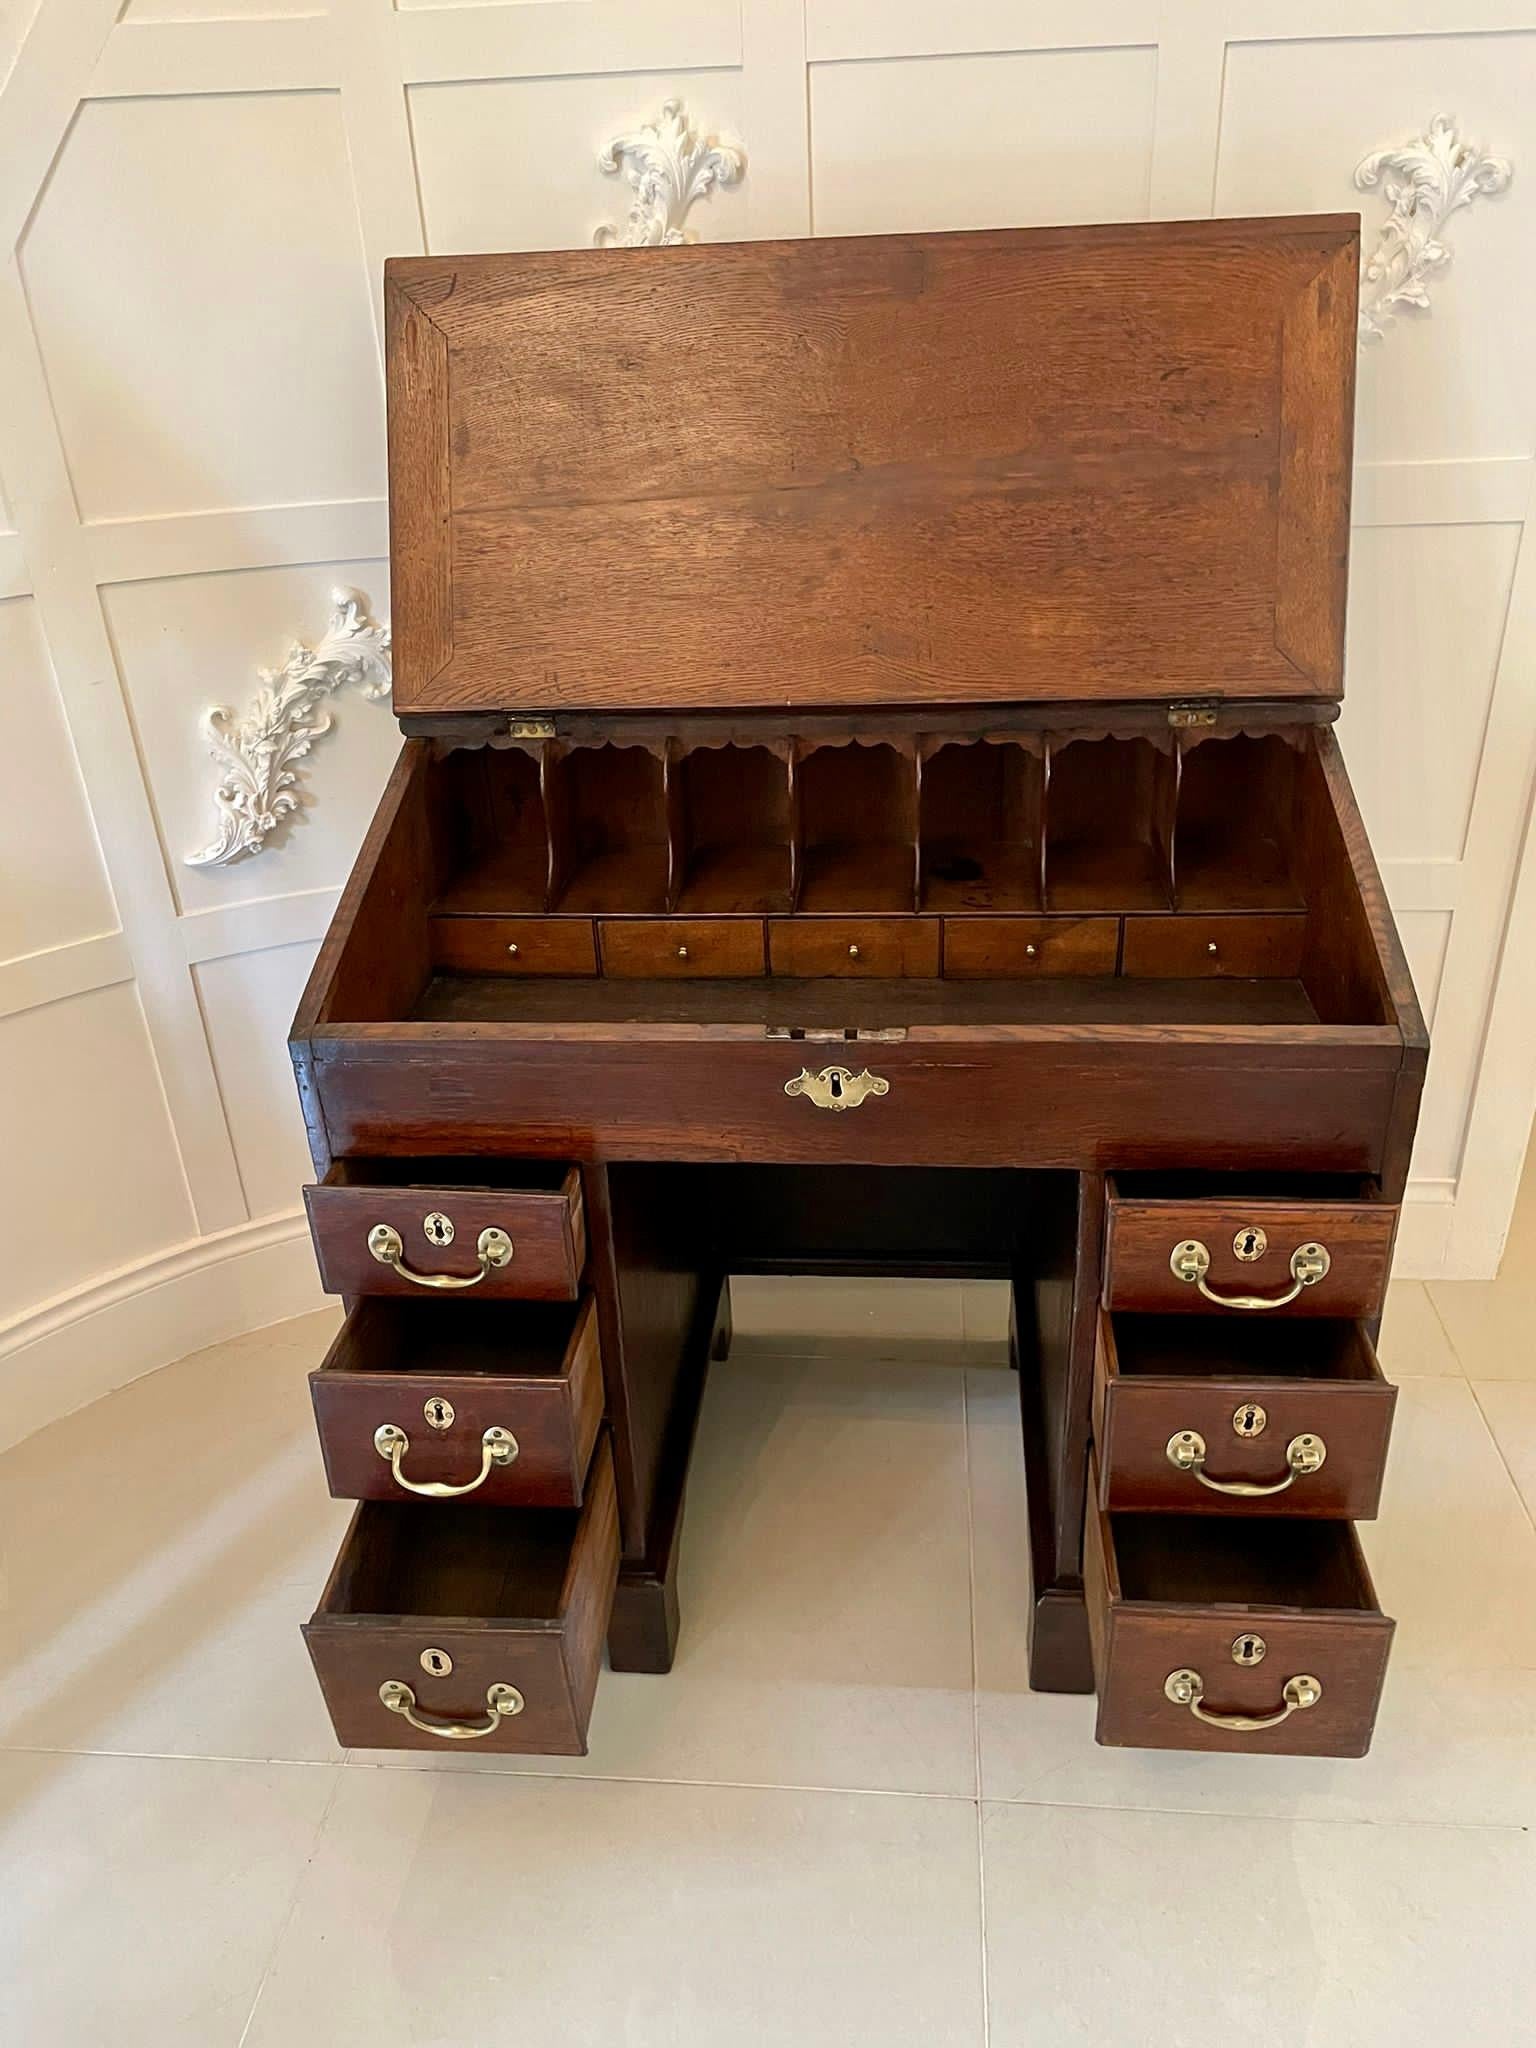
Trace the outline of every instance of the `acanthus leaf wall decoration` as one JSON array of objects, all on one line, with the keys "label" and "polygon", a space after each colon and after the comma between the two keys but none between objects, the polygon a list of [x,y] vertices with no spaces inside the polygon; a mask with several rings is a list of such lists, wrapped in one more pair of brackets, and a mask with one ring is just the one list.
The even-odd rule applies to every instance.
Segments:
[{"label": "acanthus leaf wall decoration", "polygon": [[722,138],[701,136],[678,99],[667,100],[657,121],[613,138],[598,154],[598,166],[605,174],[626,176],[634,192],[629,215],[622,227],[600,226],[593,236],[597,247],[674,246],[696,238],[687,228],[687,216],[694,203],[716,188],[737,184],[745,174],[745,153],[737,143]]},{"label": "acanthus leaf wall decoration", "polygon": [[323,702],[345,686],[356,686],[364,697],[377,702],[387,696],[392,682],[390,629],[372,616],[367,598],[356,589],[338,588],[332,592],[333,611],[324,637],[313,649],[297,642],[280,668],[259,670],[262,686],[237,724],[230,706],[214,706],[205,713],[203,727],[213,757],[224,770],[213,797],[220,815],[217,837],[184,860],[191,867],[219,867],[259,852],[283,821],[302,807],[295,766],[332,724]]},{"label": "acanthus leaf wall decoration", "polygon": [[1428,280],[1450,262],[1451,252],[1441,238],[1450,216],[1480,196],[1494,196],[1506,190],[1514,173],[1511,163],[1459,138],[1453,116],[1436,115],[1422,135],[1408,142],[1371,153],[1358,164],[1353,181],[1361,192],[1381,188],[1392,212],[1363,268],[1359,322],[1361,343],[1382,339],[1402,306],[1429,311]]}]

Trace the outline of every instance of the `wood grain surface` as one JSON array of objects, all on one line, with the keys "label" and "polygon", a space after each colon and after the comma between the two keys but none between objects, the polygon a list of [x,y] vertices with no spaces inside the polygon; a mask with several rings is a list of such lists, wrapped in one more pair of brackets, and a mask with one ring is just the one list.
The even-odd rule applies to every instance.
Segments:
[{"label": "wood grain surface", "polygon": [[[834,239],[393,261],[388,268],[393,547],[411,615],[396,656],[395,703],[401,713],[496,708],[911,704],[1055,697],[1328,696],[1339,692],[1354,354],[1355,220],[1340,216]],[[708,345],[679,350],[678,333],[705,335]]]}]

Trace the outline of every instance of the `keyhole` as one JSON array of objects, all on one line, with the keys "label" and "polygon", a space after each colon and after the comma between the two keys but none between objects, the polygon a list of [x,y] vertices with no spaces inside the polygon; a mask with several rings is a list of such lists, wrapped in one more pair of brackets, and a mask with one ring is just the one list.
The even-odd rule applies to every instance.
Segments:
[{"label": "keyhole", "polygon": [[1244,1633],[1234,1640],[1231,1646],[1231,1657],[1238,1666],[1251,1667],[1261,1662],[1267,1653],[1267,1644],[1261,1636],[1251,1633]]},{"label": "keyhole", "polygon": [[829,1092],[835,1098],[841,1098],[843,1091],[841,1077],[835,1070],[829,1077]]},{"label": "keyhole", "polygon": [[430,1427],[437,1430],[444,1430],[451,1426],[455,1418],[455,1412],[451,1403],[442,1397],[429,1397],[423,1408],[424,1417]]},{"label": "keyhole", "polygon": [[451,1674],[453,1669],[452,1659],[447,1652],[439,1648],[427,1648],[420,1653],[419,1662],[423,1671],[434,1676],[446,1676]]},{"label": "keyhole", "polygon": [[1238,1261],[1246,1263],[1258,1261],[1268,1249],[1267,1233],[1260,1227],[1246,1226],[1239,1229],[1233,1239],[1233,1251]]},{"label": "keyhole", "polygon": [[423,1233],[433,1245],[443,1247],[453,1243],[455,1228],[450,1218],[440,1212],[431,1212],[423,1220]]},{"label": "keyhole", "polygon": [[1259,1404],[1249,1402],[1241,1405],[1233,1416],[1233,1430],[1239,1437],[1251,1438],[1261,1434],[1267,1425],[1267,1413]]}]

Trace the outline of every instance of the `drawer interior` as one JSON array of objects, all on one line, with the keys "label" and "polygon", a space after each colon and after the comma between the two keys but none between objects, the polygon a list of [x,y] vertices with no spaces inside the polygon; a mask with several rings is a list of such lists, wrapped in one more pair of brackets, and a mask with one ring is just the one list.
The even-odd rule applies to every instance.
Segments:
[{"label": "drawer interior", "polygon": [[1271,1518],[1215,1519],[1199,1516],[1116,1514],[1109,1517],[1119,1595],[1129,1601],[1200,1605],[1221,1604],[1375,1612],[1378,1605],[1359,1545],[1347,1523]]},{"label": "drawer interior", "polygon": [[359,1508],[351,1533],[314,1617],[319,1620],[367,1616],[390,1620],[414,1616],[492,1621],[555,1622],[560,1615],[582,1509],[484,1507],[456,1502],[450,1515],[418,1503],[368,1502]]},{"label": "drawer interior", "polygon": [[423,1373],[446,1377],[557,1378],[562,1374],[585,1303],[530,1301],[509,1302],[373,1297],[358,1303],[323,1362],[326,1373]]},{"label": "drawer interior", "polygon": [[1359,1322],[1345,1318],[1270,1319],[1259,1315],[1223,1317],[1146,1314],[1117,1311],[1111,1316],[1116,1370],[1121,1378],[1157,1377],[1284,1378],[1379,1383],[1382,1377],[1370,1342]]}]

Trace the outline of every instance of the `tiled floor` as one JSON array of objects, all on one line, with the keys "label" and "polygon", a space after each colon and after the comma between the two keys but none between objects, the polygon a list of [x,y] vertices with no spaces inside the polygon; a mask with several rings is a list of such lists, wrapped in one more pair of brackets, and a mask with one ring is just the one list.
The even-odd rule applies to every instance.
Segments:
[{"label": "tiled floor", "polygon": [[709,2048],[1200,2043],[1387,2048],[1466,2037],[1495,2048],[1536,2040],[1536,1206],[1528,1199],[1497,1285],[1396,1289],[1381,1350],[1402,1391],[1388,1496],[1366,1546],[1399,1637],[1375,1746],[1360,1764],[1098,1750],[1088,1701],[1027,1692],[1020,1626],[1024,1529],[1015,1399],[996,1292],[978,1287],[737,1284],[738,1348],[712,1381],[690,1493],[680,1661],[670,1680],[605,1674],[583,1761],[341,1754],[331,1738],[298,1636],[349,1512],[324,1494],[303,1381],[334,1319],[320,1314],[182,1361],[0,1458],[0,1531],[5,1579],[0,1669],[0,2040],[9,2048],[362,2048]]}]

